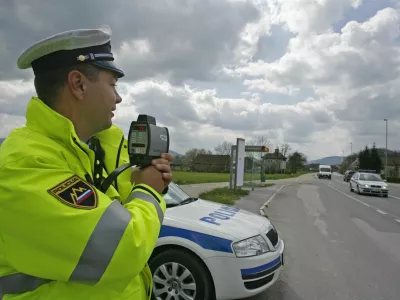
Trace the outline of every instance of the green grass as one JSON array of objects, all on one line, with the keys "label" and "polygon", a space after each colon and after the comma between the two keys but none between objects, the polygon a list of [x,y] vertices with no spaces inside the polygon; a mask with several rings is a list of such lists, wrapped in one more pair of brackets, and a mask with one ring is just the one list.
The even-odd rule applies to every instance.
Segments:
[{"label": "green grass", "polygon": [[231,190],[227,187],[221,187],[223,188],[218,188],[205,192],[201,193],[199,196],[201,199],[208,200],[224,204],[228,204],[229,205],[234,204],[235,201],[240,199],[240,198],[249,194],[249,192],[250,191],[239,188],[237,188],[235,192],[233,189]]},{"label": "green grass", "polygon": [[[197,172],[177,171],[173,171],[173,182],[180,184],[191,184],[204,183],[225,182],[229,182],[229,173],[209,173]],[[266,180],[273,180],[290,178],[297,177],[301,175],[306,174],[306,172],[299,172],[295,174],[266,174]],[[251,174],[246,173],[244,177],[244,181],[250,181],[251,179],[256,180],[260,180],[260,174],[253,174],[253,178],[251,178]]]}]

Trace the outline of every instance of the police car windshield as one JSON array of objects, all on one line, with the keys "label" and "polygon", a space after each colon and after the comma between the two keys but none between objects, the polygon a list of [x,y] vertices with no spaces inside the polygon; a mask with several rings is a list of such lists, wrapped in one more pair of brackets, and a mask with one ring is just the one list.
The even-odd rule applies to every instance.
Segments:
[{"label": "police car windshield", "polygon": [[164,197],[165,200],[167,204],[179,204],[183,201],[191,197],[187,194],[175,184],[171,182],[169,185],[168,192]]},{"label": "police car windshield", "polygon": [[359,180],[366,181],[382,181],[382,178],[378,175],[376,174],[362,173],[361,172]]}]

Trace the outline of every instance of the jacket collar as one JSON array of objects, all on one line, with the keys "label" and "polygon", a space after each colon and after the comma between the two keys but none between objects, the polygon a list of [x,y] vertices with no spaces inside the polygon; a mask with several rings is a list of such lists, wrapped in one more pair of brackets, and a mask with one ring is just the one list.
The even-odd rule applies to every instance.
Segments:
[{"label": "jacket collar", "polygon": [[27,121],[26,126],[34,130],[42,133],[53,139],[59,140],[64,142],[71,143],[73,139],[74,139],[82,143],[77,135],[73,124],[70,120],[53,110],[44,103],[40,99],[36,97],[32,97],[27,107],[26,116]]},{"label": "jacket collar", "polygon": [[[76,133],[73,123],[67,118],[53,110],[36,97],[32,97],[27,107],[26,116],[27,121],[26,126],[34,130],[41,132],[53,139],[59,140],[67,144],[72,144],[74,139],[82,145],[86,145],[86,143],[80,140]],[[116,145],[117,148],[120,140],[123,135],[123,131],[113,124],[112,127],[96,134],[101,143],[106,143],[110,145]]]}]

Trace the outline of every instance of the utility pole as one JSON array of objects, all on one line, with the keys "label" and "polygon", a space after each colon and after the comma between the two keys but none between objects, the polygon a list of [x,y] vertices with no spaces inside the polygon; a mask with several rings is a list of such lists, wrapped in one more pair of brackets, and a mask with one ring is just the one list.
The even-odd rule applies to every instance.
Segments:
[{"label": "utility pole", "polygon": [[388,174],[388,163],[387,165],[388,157],[388,119],[384,119],[384,120],[386,123],[386,146],[385,163],[385,177],[386,181],[388,177],[387,172]]},{"label": "utility pole", "polygon": [[351,150],[351,159],[352,157],[352,153],[353,155],[352,148],[352,142],[350,142]]}]

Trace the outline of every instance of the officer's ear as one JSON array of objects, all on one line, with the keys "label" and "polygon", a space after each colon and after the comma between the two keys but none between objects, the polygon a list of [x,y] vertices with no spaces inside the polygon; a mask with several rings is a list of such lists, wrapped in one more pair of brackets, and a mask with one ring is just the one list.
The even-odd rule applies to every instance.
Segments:
[{"label": "officer's ear", "polygon": [[68,73],[68,77],[67,79],[70,90],[75,97],[75,98],[79,100],[83,100],[85,95],[87,91],[87,80],[85,76],[80,72],[76,70],[73,70]]}]

